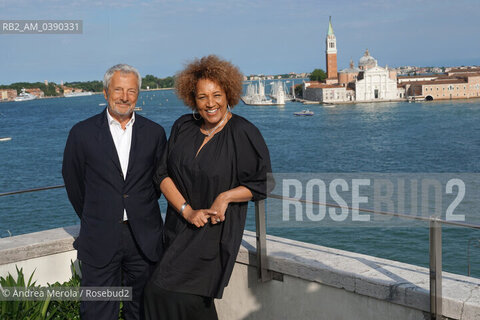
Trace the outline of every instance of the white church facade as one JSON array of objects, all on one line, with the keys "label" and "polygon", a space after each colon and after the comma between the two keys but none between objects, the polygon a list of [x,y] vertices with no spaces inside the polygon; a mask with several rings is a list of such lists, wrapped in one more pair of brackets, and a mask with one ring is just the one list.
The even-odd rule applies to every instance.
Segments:
[{"label": "white church facade", "polygon": [[357,75],[355,82],[355,91],[356,101],[388,100],[393,100],[398,98],[396,72],[388,70],[388,67],[384,68],[378,66],[377,62],[374,58],[370,56],[368,50],[367,50],[364,56],[359,60],[359,69],[361,70]]},{"label": "white church facade", "polygon": [[367,49],[363,56],[359,60],[357,69],[354,66],[352,61],[349,68],[337,72],[337,51],[336,40],[330,20],[329,22],[326,41],[326,55],[327,77],[325,83],[313,82],[306,82],[303,86],[303,97],[308,100],[313,100],[323,102],[330,102],[365,101],[394,100],[404,98],[404,88],[398,88],[396,71],[378,66],[377,60],[373,58]]}]

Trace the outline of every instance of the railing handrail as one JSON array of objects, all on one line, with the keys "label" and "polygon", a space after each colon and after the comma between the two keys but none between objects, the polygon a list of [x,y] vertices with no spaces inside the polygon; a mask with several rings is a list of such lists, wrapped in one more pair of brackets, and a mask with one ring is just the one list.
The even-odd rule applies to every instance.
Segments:
[{"label": "railing handrail", "polygon": [[[425,222],[429,222],[434,220],[442,224],[476,229],[480,229],[480,224],[467,223],[463,222],[455,221],[449,221],[441,219],[437,217],[429,217],[415,216],[403,213],[399,213],[386,211],[377,211],[369,209],[359,208],[355,208],[347,206],[343,206],[336,204],[328,203],[324,203],[316,201],[287,197],[275,194],[269,194],[267,198],[272,198],[282,200],[297,201],[303,203],[309,203],[323,206],[350,210],[355,209],[361,212],[369,213],[388,216],[397,217],[413,220],[417,220]],[[3,196],[20,194],[32,192],[64,188],[64,185],[56,185],[52,186],[42,187],[20,190],[0,193],[0,197]]]},{"label": "railing handrail", "polygon": [[415,216],[407,214],[384,211],[377,211],[369,209],[355,208],[347,206],[342,206],[337,204],[317,202],[317,201],[294,198],[273,194],[269,194],[268,197],[271,198],[283,200],[296,201],[303,203],[307,203],[324,206],[351,210],[354,209],[362,212],[388,216],[406,218],[404,219],[417,220],[427,222],[434,220],[439,223],[444,224],[477,229],[480,229],[480,224],[467,223],[456,221],[449,221],[441,219],[437,217],[429,217]]},{"label": "railing handrail", "polygon": [[0,193],[0,197],[3,196],[19,194],[33,192],[46,190],[57,189],[65,187],[64,185],[57,185],[53,186],[41,187],[36,188],[20,190],[16,191],[12,191],[8,192]]}]

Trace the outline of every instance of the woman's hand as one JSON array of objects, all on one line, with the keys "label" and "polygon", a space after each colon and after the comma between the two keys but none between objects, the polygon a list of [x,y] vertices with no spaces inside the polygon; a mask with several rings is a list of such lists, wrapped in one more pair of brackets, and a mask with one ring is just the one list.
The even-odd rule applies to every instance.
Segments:
[{"label": "woman's hand", "polygon": [[228,198],[225,193],[222,193],[217,196],[212,205],[209,209],[215,211],[217,214],[211,218],[211,222],[212,224],[216,224],[225,221],[225,213],[229,204],[229,202]]},{"label": "woman's hand", "polygon": [[217,214],[218,213],[214,210],[210,209],[204,209],[194,210],[188,205],[183,212],[183,216],[189,223],[193,224],[197,227],[203,227],[206,223],[207,225],[208,221],[209,217],[212,221],[214,221]]},{"label": "woman's hand", "polygon": [[214,201],[210,209],[216,212],[217,214],[211,217],[211,223],[215,224],[223,222],[226,219],[225,214],[229,204],[232,202],[245,202],[251,200],[253,195],[250,190],[243,186],[239,186],[219,194]]}]

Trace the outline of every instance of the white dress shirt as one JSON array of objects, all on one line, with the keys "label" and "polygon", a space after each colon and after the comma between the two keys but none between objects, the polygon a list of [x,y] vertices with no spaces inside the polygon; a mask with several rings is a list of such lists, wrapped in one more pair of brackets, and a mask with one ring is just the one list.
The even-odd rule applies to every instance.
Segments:
[{"label": "white dress shirt", "polygon": [[[107,107],[107,116],[110,130],[115,146],[123,174],[124,179],[126,179],[127,172],[129,160],[129,156],[131,147],[132,134],[132,130],[135,119],[135,113],[133,113],[131,118],[126,125],[125,131],[121,126],[120,122],[119,122],[111,116]],[[124,221],[128,220],[126,209],[124,209],[124,214],[123,219]]]}]

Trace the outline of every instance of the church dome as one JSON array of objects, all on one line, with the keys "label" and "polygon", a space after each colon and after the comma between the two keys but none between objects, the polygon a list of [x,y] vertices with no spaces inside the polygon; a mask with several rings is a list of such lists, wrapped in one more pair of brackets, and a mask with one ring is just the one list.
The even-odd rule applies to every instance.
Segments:
[{"label": "church dome", "polygon": [[363,56],[359,59],[358,66],[359,68],[364,70],[367,69],[377,66],[377,60],[370,56],[368,49],[365,52],[364,56]]},{"label": "church dome", "polygon": [[349,68],[346,68],[340,71],[339,72],[339,73],[350,74],[356,74],[361,71],[359,68],[354,67],[354,64],[352,60],[350,62]]}]

